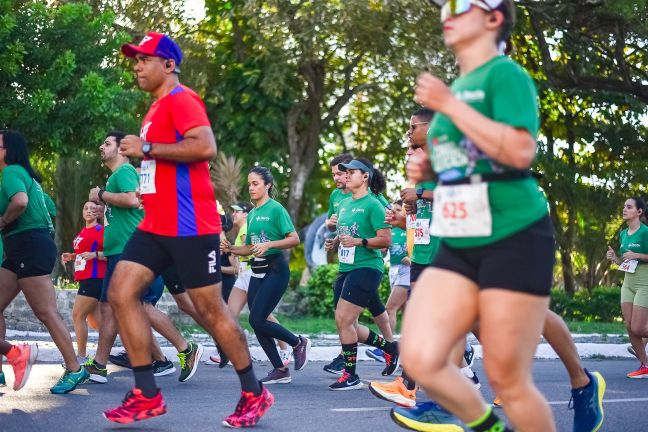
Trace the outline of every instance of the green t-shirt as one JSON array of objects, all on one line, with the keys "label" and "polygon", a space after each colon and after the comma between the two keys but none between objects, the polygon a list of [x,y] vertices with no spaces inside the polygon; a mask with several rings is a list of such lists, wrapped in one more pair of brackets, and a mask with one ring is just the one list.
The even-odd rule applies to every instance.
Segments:
[{"label": "green t-shirt", "polygon": [[[487,117],[510,126],[526,130],[535,138],[539,128],[539,119],[536,90],[533,81],[522,67],[506,56],[497,56],[473,71],[456,79],[450,88],[456,97]],[[535,179],[528,178],[519,180],[489,182],[488,191],[492,217],[492,234],[487,237],[445,238],[442,240],[452,247],[473,247],[489,244],[508,237],[526,228],[548,214],[548,204]],[[499,164],[488,157],[454,125],[448,116],[437,112],[428,130],[428,140],[432,165],[440,180],[447,181],[464,178],[472,174],[496,173],[511,169]]]},{"label": "green t-shirt", "polygon": [[2,183],[0,187],[0,214],[5,214],[11,199],[15,194],[22,192],[27,194],[28,199],[28,203],[27,207],[17,220],[9,224],[4,230],[3,235],[8,236],[27,230],[34,229],[46,229],[53,231],[52,221],[48,212],[45,200],[45,195],[40,184],[32,178],[22,166],[18,165],[9,165],[2,171]]},{"label": "green t-shirt", "polygon": [[[248,214],[247,221],[247,232],[245,244],[249,245],[281,240],[285,239],[287,234],[295,231],[294,226],[286,209],[279,203],[273,199],[270,199],[260,207],[256,207]],[[265,255],[269,255],[281,253],[281,249],[269,248]]]},{"label": "green t-shirt", "polygon": [[403,258],[407,257],[407,232],[403,229],[396,227],[392,227],[392,243],[389,249],[390,257],[390,265],[400,265]]},{"label": "green t-shirt", "polygon": [[[630,235],[628,233],[628,228],[624,229],[620,234],[620,244],[619,257],[621,260],[624,253],[629,251],[642,254],[648,254],[648,227],[642,223],[637,231]],[[639,261],[639,265],[646,264],[644,261]]]},{"label": "green t-shirt", "polygon": [[[348,235],[350,235],[355,238],[363,238],[368,239],[376,237],[376,232],[381,229],[390,228],[385,222],[385,209],[375,196],[369,194],[356,200],[350,197],[342,201],[339,206],[338,223],[338,233]],[[384,271],[384,262],[380,250],[376,249],[370,249],[360,246],[355,248],[355,253],[353,264],[339,263],[339,272],[347,272],[359,268],[372,268],[382,272]]]},{"label": "green t-shirt", "polygon": [[52,219],[56,217],[57,215],[57,211],[56,206],[54,202],[50,196],[45,192],[43,192],[46,206],[47,210],[49,214]]},{"label": "green t-shirt", "polygon": [[[338,214],[338,210],[340,202],[347,198],[352,196],[352,192],[347,192],[345,193],[341,190],[336,188],[330,195],[329,200],[329,204],[327,217],[330,218],[334,214]],[[381,194],[374,194],[370,192],[371,195],[378,199],[378,200],[383,207],[389,206],[388,200]]]},{"label": "green t-shirt", "polygon": [[[431,264],[440,246],[440,238],[430,235],[430,240],[428,244],[414,244],[411,261],[417,264],[426,265]],[[418,221],[428,219],[431,226],[433,216],[432,209],[432,201],[421,199],[417,200],[417,213],[416,217]],[[425,190],[434,190],[436,186],[436,182],[432,181],[430,182],[425,182],[417,185],[417,188],[422,188]]]},{"label": "green t-shirt", "polygon": [[[142,219],[143,217],[143,211],[133,208],[122,208],[107,203],[105,207],[104,228],[104,255],[109,256],[122,253],[124,247]],[[105,190],[111,193],[120,193],[135,192],[139,186],[139,175],[134,167],[131,164],[127,163],[118,167],[111,175],[108,179]]]}]

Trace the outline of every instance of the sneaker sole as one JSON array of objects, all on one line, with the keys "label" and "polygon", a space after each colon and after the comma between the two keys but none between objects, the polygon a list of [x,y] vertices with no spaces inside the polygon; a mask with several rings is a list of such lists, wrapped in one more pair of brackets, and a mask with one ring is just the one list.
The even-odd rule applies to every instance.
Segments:
[{"label": "sneaker sole", "polygon": [[464,432],[464,429],[460,426],[448,424],[433,424],[415,421],[399,414],[392,409],[390,413],[390,416],[395,423],[400,426],[407,429],[424,432]]},{"label": "sneaker sole", "polygon": [[598,388],[598,403],[599,409],[601,413],[601,419],[594,428],[592,432],[598,431],[601,427],[603,423],[604,419],[604,415],[603,400],[606,389],[606,383],[602,375],[598,372],[593,372],[592,376],[596,379]]},{"label": "sneaker sole", "polygon": [[370,383],[368,387],[371,393],[378,398],[395,404],[399,406],[407,408],[413,408],[416,404],[416,400],[409,399],[399,394],[394,394],[382,392],[380,389],[376,388]]},{"label": "sneaker sole", "polygon": [[14,385],[13,390],[17,391],[23,388],[27,381],[29,377],[31,370],[32,365],[35,363],[38,353],[38,349],[37,345],[32,345],[34,346],[30,346],[30,356],[27,363],[22,379],[18,386]]},{"label": "sneaker sole", "polygon": [[627,378],[632,379],[648,379],[648,374],[645,374],[641,375],[633,376],[627,375]]},{"label": "sneaker sole", "polygon": [[174,367],[155,373],[154,374],[155,377],[158,377],[170,375],[175,373],[176,371],[175,365]]},{"label": "sneaker sole", "polygon": [[[295,371],[299,371],[303,369],[308,364],[309,360],[310,353],[311,347],[311,340],[308,338],[306,338],[306,344],[307,342],[306,349],[306,353],[304,362],[298,369],[295,361]],[[293,353],[293,358],[294,356],[294,351]]]},{"label": "sneaker sole", "polygon": [[385,360],[383,356],[377,356],[372,352],[370,350],[366,350],[365,353],[366,356],[378,362],[385,363]]},{"label": "sneaker sole", "polygon": [[324,371],[329,373],[332,374],[337,375],[341,375],[343,374],[343,370],[339,370],[327,369],[325,367]]},{"label": "sneaker sole", "polygon": [[143,417],[139,418],[135,417],[135,418],[122,417],[113,419],[108,417],[105,412],[102,414],[105,419],[111,422],[122,424],[128,424],[133,423],[137,421],[141,421],[156,417],[161,415],[166,414],[167,410],[166,409],[166,404],[162,407],[145,412]]},{"label": "sneaker sole", "polygon": [[345,391],[360,390],[364,388],[365,386],[361,381],[360,383],[355,385],[341,388],[333,388],[329,387],[329,390],[334,391]]},{"label": "sneaker sole", "polygon": [[197,344],[195,360],[191,371],[187,377],[183,380],[178,380],[181,382],[185,382],[192,378],[194,376],[203,353],[203,348],[202,344]]},{"label": "sneaker sole", "polygon": [[284,377],[286,378],[282,378],[273,380],[265,381],[261,380],[260,382],[265,385],[278,384],[286,384],[291,383],[292,379],[291,377]]},{"label": "sneaker sole", "polygon": [[108,380],[106,376],[98,375],[94,374],[90,374],[88,380],[95,383],[104,384],[108,382]]}]

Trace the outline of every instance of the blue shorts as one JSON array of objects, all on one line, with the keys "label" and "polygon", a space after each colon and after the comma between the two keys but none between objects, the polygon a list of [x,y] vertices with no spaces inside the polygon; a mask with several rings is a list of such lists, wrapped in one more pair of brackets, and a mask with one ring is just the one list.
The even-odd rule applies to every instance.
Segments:
[{"label": "blue shorts", "polygon": [[[105,303],[107,302],[108,290],[111,278],[115,268],[121,257],[121,254],[114,254],[116,255],[107,256],[106,270],[104,278],[100,299],[100,301]],[[143,295],[140,300],[144,303],[148,303],[154,305],[158,302],[162,295],[164,287],[164,283],[162,277],[157,277],[149,287],[147,291]]]}]

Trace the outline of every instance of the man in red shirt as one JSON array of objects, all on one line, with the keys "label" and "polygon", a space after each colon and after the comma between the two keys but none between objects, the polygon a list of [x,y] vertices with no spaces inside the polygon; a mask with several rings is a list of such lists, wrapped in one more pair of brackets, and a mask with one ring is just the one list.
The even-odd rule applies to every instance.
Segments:
[{"label": "man in red shirt", "polygon": [[254,426],[273,403],[274,396],[261,386],[254,373],[246,339],[237,323],[230,316],[222,299],[219,245],[221,226],[209,173],[209,161],[216,156],[216,144],[204,104],[194,91],[179,83],[178,75],[183,54],[177,44],[166,34],[148,33],[138,45],[125,44],[121,49],[123,54],[136,60],[134,68],[140,88],[152,95],[155,99],[143,121],[140,136],[129,135],[121,140],[120,153],[129,157],[143,158],[141,167],[140,190],[145,213],[143,220],[125,247],[110,284],[109,296],[135,376],[135,387],[128,393],[121,406],[103,413],[107,419],[121,424],[165,414],[166,406],[154,379],[150,352],[151,333],[142,329],[150,327],[139,300],[148,285],[167,267],[174,265],[198,312],[204,319],[208,331],[218,342],[236,369],[242,388],[241,399],[235,412],[223,420],[224,425],[232,427]]}]

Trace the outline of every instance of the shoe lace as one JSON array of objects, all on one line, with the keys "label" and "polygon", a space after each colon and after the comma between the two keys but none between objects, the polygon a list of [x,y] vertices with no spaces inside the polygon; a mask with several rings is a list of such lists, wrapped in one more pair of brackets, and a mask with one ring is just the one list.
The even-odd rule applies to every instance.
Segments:
[{"label": "shoe lace", "polygon": [[183,370],[186,366],[187,362],[187,354],[181,352],[177,353],[177,354],[179,361],[180,366]]},{"label": "shoe lace", "polygon": [[345,370],[338,380],[336,381],[339,383],[341,383],[345,381],[350,377],[350,373],[349,373]]},{"label": "shoe lace", "polygon": [[390,354],[386,352],[384,353],[384,357],[386,364],[386,365],[391,366],[391,365],[393,361],[393,356]]}]

